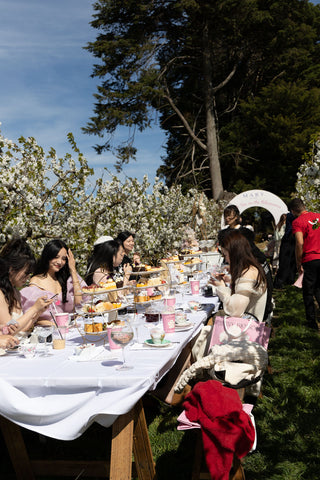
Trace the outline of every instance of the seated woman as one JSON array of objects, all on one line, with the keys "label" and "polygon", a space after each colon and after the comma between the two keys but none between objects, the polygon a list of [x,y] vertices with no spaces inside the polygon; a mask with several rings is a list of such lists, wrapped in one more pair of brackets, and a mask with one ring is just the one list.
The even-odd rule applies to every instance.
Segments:
[{"label": "seated woman", "polygon": [[123,267],[128,264],[132,266],[133,262],[131,258],[129,256],[132,251],[134,247],[134,240],[135,234],[127,231],[126,229],[124,232],[120,232],[117,237],[116,239],[120,242],[123,247],[124,252],[124,256],[122,261],[121,264]]},{"label": "seated woman", "polygon": [[47,243],[43,249],[42,253],[39,260],[36,265],[34,276],[31,278],[29,286],[21,290],[21,300],[23,311],[27,310],[36,299],[44,295],[51,297],[55,296],[54,301],[55,305],[51,307],[51,311],[44,312],[40,317],[41,323],[47,323],[52,321],[51,313],[71,313],[74,309],[74,305],[81,303],[82,299],[81,287],[86,285],[77,272],[75,260],[73,254],[63,240],[55,239]]},{"label": "seated woman", "polygon": [[273,308],[272,294],[273,288],[273,284],[272,271],[265,255],[257,246],[254,241],[255,237],[254,231],[242,226],[240,212],[236,205],[228,205],[224,211],[224,220],[227,227],[218,232],[218,244],[222,246],[224,237],[232,231],[236,230],[246,237],[249,243],[253,255],[261,265],[265,273],[267,289],[267,295],[266,306],[264,314],[264,319],[265,321],[272,312]]},{"label": "seated woman", "polygon": [[[88,285],[95,284],[106,281],[110,278],[114,278],[114,269],[120,265],[124,256],[124,250],[121,243],[115,239],[101,244],[99,249],[94,249],[93,255],[90,257],[89,264],[86,276],[86,281]],[[123,285],[128,285],[129,281],[129,277],[131,270],[131,266],[125,266],[124,269]]]},{"label": "seated woman", "polygon": [[35,263],[35,259],[29,246],[21,239],[14,239],[3,247],[0,254],[0,326],[2,335],[0,336],[1,344],[8,344],[17,343],[11,341],[9,337],[21,331],[26,331],[30,330],[38,319],[53,301],[43,294],[35,301],[31,302],[27,309],[23,311],[19,289],[25,284],[29,276],[33,271]]},{"label": "seated woman", "polygon": [[226,314],[232,316],[241,316],[245,312],[253,314],[259,321],[263,321],[267,297],[266,278],[263,268],[253,255],[248,240],[237,230],[232,230],[224,236],[221,245],[222,253],[225,257],[226,262],[229,264],[231,279],[230,287],[226,285],[227,278],[226,276],[221,280],[213,276],[210,281],[216,288],[216,292],[223,304],[223,308]]}]

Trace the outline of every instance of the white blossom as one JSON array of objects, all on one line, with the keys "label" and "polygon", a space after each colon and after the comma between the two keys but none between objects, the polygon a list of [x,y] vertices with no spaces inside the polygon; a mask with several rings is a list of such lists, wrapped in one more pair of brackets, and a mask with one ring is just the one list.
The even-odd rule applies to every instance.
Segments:
[{"label": "white blossom", "polygon": [[302,199],[309,210],[316,211],[320,211],[320,142],[318,139],[313,146],[313,151],[308,156],[306,161],[301,165],[297,174],[296,191],[298,196]]},{"label": "white blossom", "polygon": [[155,261],[182,244],[186,229],[192,224],[192,209],[195,205],[202,219],[202,224],[193,226],[197,237],[200,241],[203,235],[215,239],[219,228],[224,204],[212,201],[194,189],[183,195],[179,184],[168,189],[157,177],[153,186],[145,175],[141,183],[135,178],[126,179],[123,183],[115,176],[109,176],[107,182],[103,179],[94,180],[94,171],[88,165],[86,160],[71,141],[76,155],[74,159],[69,153],[60,159],[53,148],[46,154],[33,137],[20,138],[17,144],[5,138],[0,133],[0,214],[2,229],[0,236],[1,245],[13,235],[19,234],[27,239],[38,256],[44,244],[53,238],[63,238],[74,252],[78,263],[80,273],[84,273],[87,260],[97,237],[106,234],[115,237],[120,231],[128,230],[136,233],[136,248],[147,261]]}]

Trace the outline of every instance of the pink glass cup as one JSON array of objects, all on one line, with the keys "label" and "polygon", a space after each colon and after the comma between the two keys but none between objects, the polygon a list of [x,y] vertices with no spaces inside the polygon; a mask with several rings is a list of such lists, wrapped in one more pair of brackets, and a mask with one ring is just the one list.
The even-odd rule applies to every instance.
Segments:
[{"label": "pink glass cup", "polygon": [[162,315],[163,328],[166,334],[167,333],[174,333],[175,331],[175,313],[173,312],[163,312]]},{"label": "pink glass cup", "polygon": [[190,280],[191,292],[194,295],[198,295],[200,290],[200,281],[198,280]]}]

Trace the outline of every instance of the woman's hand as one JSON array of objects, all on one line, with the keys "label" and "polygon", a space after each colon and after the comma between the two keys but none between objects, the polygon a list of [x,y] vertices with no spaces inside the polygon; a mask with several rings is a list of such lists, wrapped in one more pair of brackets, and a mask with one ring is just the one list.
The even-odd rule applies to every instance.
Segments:
[{"label": "woman's hand", "polygon": [[54,300],[55,299],[49,299],[45,296],[41,297],[39,297],[31,308],[35,308],[34,309],[37,314],[40,314],[44,312],[51,304]]},{"label": "woman's hand", "polygon": [[19,326],[18,322],[14,324],[9,324],[3,325],[0,329],[3,335],[14,335],[19,330]]},{"label": "woman's hand", "polygon": [[69,248],[67,253],[69,269],[70,269],[70,272],[72,272],[76,273],[76,264],[74,256],[70,248]]},{"label": "woman's hand", "polygon": [[130,279],[130,273],[132,272],[132,268],[130,264],[124,264],[123,267],[124,276],[123,281],[125,286],[126,285],[130,284],[129,277]]},{"label": "woman's hand", "polygon": [[12,348],[19,344],[19,340],[14,337],[10,335],[1,335],[0,338],[0,348],[6,349],[8,348]]},{"label": "woman's hand", "polygon": [[124,273],[128,275],[132,272],[132,268],[130,264],[128,263],[123,265],[123,269]]},{"label": "woman's hand", "polygon": [[218,286],[222,286],[225,285],[224,277],[217,277],[211,276],[208,283],[218,287]]}]

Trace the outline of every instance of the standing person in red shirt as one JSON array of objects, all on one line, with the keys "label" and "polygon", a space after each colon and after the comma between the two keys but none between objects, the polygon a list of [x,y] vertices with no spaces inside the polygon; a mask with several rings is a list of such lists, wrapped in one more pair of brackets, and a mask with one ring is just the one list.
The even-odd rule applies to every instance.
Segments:
[{"label": "standing person in red shirt", "polygon": [[314,302],[315,297],[320,308],[320,217],[320,213],[308,212],[302,200],[298,198],[294,198],[289,205],[289,209],[296,218],[292,223],[292,231],[295,236],[296,244],[295,248],[297,268],[299,274],[303,272],[303,281],[302,285],[307,324],[312,329],[318,330],[318,326],[316,320],[316,312]]}]

